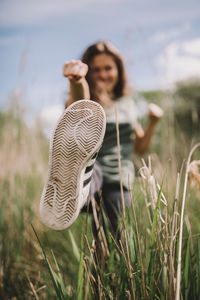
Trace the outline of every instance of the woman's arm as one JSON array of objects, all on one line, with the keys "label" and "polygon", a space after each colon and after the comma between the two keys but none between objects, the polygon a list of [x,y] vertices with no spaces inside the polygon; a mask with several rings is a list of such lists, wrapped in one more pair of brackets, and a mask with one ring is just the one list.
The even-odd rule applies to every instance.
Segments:
[{"label": "woman's arm", "polygon": [[150,104],[149,109],[149,121],[145,131],[144,131],[139,123],[137,125],[135,131],[136,136],[135,139],[134,145],[134,149],[137,153],[142,154],[146,152],[149,147],[151,143],[152,139],[155,129],[156,126],[161,117],[162,117],[163,113],[162,109],[158,106],[154,104]]},{"label": "woman's arm", "polygon": [[66,107],[70,105],[72,103],[77,100],[86,99],[90,99],[90,93],[88,84],[85,78],[86,75],[88,70],[88,66],[79,60],[73,60],[65,63],[63,69],[63,75],[68,78],[68,79],[70,83],[70,94],[69,98],[66,102]]}]

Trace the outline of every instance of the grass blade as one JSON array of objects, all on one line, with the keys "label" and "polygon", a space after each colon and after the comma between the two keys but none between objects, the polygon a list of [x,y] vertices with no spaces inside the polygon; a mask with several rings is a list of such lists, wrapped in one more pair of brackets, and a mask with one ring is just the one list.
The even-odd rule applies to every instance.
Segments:
[{"label": "grass blade", "polygon": [[49,262],[46,254],[44,249],[38,236],[37,233],[32,224],[31,223],[32,228],[37,239],[43,253],[43,256],[47,265],[50,276],[53,284],[54,288],[59,300],[63,300],[65,299],[62,293],[62,291],[59,286],[58,282],[57,275],[53,270],[50,263]]},{"label": "grass blade", "polygon": [[[82,300],[83,298],[83,292],[84,276],[84,253],[82,249],[81,251],[79,265],[78,276],[77,293],[77,300]],[[83,243],[83,238],[82,240],[81,247]]]}]

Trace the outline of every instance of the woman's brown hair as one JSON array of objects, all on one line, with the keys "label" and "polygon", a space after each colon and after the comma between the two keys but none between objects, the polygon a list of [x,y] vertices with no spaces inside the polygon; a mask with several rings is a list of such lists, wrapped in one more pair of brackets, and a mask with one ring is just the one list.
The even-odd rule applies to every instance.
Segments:
[{"label": "woman's brown hair", "polygon": [[117,98],[121,97],[127,94],[127,78],[124,64],[123,59],[120,53],[110,42],[106,41],[100,41],[90,46],[89,46],[83,54],[81,60],[88,65],[89,68],[86,77],[86,79],[89,85],[91,97],[91,99],[96,100],[97,100],[98,97],[95,92],[95,88],[91,78],[91,72],[90,65],[92,60],[96,55],[103,54],[107,54],[111,56],[114,60],[116,64],[118,71],[118,81],[114,89],[114,97]]}]

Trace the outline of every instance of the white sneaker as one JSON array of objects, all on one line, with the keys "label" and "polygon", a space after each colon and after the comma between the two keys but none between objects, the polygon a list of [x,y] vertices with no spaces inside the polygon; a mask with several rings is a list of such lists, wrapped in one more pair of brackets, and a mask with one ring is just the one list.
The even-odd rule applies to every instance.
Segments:
[{"label": "white sneaker", "polygon": [[59,120],[52,137],[50,144],[49,167],[48,175],[46,183],[44,187],[40,203],[40,214],[42,222],[47,226],[56,230],[63,230],[70,226],[76,219],[82,207],[87,201],[92,173],[97,154],[102,144],[105,132],[106,124],[105,114],[103,108],[96,102],[89,100],[79,100],[70,105],[65,111]]}]

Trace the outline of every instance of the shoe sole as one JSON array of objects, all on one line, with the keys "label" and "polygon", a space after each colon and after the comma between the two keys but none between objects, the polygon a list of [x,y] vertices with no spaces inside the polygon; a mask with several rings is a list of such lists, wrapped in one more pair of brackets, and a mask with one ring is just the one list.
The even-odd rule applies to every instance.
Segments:
[{"label": "shoe sole", "polygon": [[50,141],[49,166],[47,179],[40,202],[40,216],[43,223],[47,226],[55,230],[62,230],[67,228],[74,222],[78,215],[83,204],[82,194],[84,175],[86,167],[91,158],[97,153],[101,146],[103,141],[106,125],[104,109],[96,102],[89,100],[80,100],[75,102],[68,107],[60,118],[55,129],[51,140]]}]

